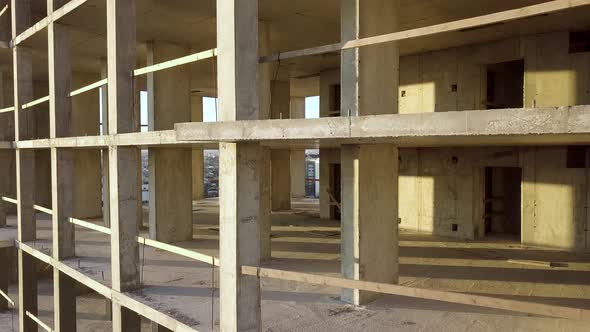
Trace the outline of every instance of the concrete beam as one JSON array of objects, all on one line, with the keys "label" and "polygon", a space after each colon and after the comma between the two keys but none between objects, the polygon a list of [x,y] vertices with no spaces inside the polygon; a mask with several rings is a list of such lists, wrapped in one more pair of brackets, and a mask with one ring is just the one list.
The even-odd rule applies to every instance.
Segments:
[{"label": "concrete beam", "polygon": [[365,143],[382,142],[393,143],[405,147],[467,146],[565,144],[576,142],[583,143],[588,140],[590,132],[590,106],[572,106],[529,109],[509,109],[489,111],[471,111],[410,114],[394,114],[350,117],[337,117],[301,120],[299,119],[285,120],[247,121],[235,123],[209,123],[205,124],[189,123],[176,125],[176,140],[189,142],[226,141],[264,141],[277,146],[294,142],[317,142],[336,145],[351,143]]},{"label": "concrete beam", "polygon": [[[109,149],[109,188],[110,198],[112,288],[118,292],[128,291],[139,287],[139,252],[136,238],[138,234],[138,221],[141,213],[138,203],[139,185],[137,171],[140,162],[137,149],[133,147],[111,147]],[[107,17],[108,89],[108,127],[110,134],[139,132],[138,115],[134,106],[134,95],[132,71],[135,67],[136,23],[135,1],[107,0]],[[135,313],[123,307],[113,300],[113,332],[140,331],[140,317]]]},{"label": "concrete beam", "polygon": [[[242,265],[260,265],[260,149],[258,144],[220,143],[220,261],[220,330],[225,331],[257,331],[262,329],[260,305],[261,305],[259,280],[254,277],[242,275]],[[219,86],[220,117],[222,121],[254,120],[259,118],[258,71],[258,0],[217,0],[217,9],[218,81],[226,83]]]}]

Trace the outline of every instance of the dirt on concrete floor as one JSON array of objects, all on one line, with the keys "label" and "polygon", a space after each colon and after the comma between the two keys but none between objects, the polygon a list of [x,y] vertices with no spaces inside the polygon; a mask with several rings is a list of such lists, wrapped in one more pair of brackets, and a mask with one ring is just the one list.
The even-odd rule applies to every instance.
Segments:
[{"label": "dirt on concrete floor", "polygon": [[[400,284],[415,287],[457,291],[590,309],[590,255],[542,248],[526,247],[508,239],[464,242],[422,234],[402,232],[400,244]],[[338,288],[267,279],[262,279],[262,316],[264,331],[552,331],[590,331],[590,323],[522,314],[498,310],[394,296],[385,296],[366,306],[354,307],[341,302]],[[218,269],[155,249],[140,247],[143,289],[132,294],[138,300],[169,314],[201,331],[219,330]],[[273,228],[272,239],[273,259],[264,265],[274,268],[340,277],[340,231],[338,222],[319,220],[316,200],[298,200],[291,211],[273,214]],[[66,263],[106,284],[110,284],[110,246],[108,236],[84,229],[76,229],[76,250],[78,258]],[[218,209],[216,200],[203,200],[194,205],[194,240],[177,245],[213,255],[218,255]],[[79,331],[111,331],[110,322],[106,313],[105,300],[93,293],[77,297]],[[53,319],[52,284],[49,279],[39,282],[39,317],[51,325]],[[48,219],[40,216],[37,247],[50,248],[51,224]],[[0,331],[11,331],[12,314],[0,312]],[[149,322],[145,319],[142,330],[149,331]],[[12,286],[9,293],[16,298],[16,288]],[[382,259],[388,258],[385,252]]]}]

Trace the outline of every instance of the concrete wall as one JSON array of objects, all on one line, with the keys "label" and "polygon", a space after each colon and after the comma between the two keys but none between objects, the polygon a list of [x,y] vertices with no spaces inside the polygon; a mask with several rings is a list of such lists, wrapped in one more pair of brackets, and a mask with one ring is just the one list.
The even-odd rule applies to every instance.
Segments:
[{"label": "concrete wall", "polygon": [[524,59],[525,64],[524,103],[525,107],[540,107],[585,104],[590,103],[590,53],[581,53],[569,54],[569,41],[568,32],[556,32],[512,38],[488,44],[474,45],[402,57],[400,64],[399,113],[415,113],[485,109],[486,87],[485,71],[488,64]]},{"label": "concrete wall", "polygon": [[[408,149],[400,150],[400,195],[399,200],[401,223],[403,229],[433,233],[439,235],[468,239],[484,236],[484,195],[485,167],[521,167],[523,171],[522,198],[522,239],[523,243],[587,251],[590,246],[586,234],[590,220],[585,211],[588,194],[587,169],[566,169],[566,147],[539,147],[534,149],[516,148]],[[590,53],[569,54],[568,32],[551,33],[519,37],[487,44],[469,46],[402,57],[400,68],[399,113],[414,113],[486,109],[486,64],[525,59],[524,107],[560,106],[590,103]],[[457,231],[452,230],[452,224],[457,224]]]}]

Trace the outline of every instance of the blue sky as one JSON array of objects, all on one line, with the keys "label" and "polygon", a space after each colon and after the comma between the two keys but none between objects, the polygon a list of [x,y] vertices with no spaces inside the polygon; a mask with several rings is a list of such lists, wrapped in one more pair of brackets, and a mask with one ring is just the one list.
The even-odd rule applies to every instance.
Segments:
[{"label": "blue sky", "polygon": [[[203,118],[204,122],[214,122],[217,120],[215,103],[216,99],[208,97],[203,97]],[[315,96],[313,97],[307,97],[305,101],[305,114],[306,118],[319,118],[319,96]],[[142,131],[147,131],[147,127],[142,126],[147,124],[148,120],[147,107],[147,92],[141,90],[140,97],[140,107],[141,117]],[[102,109],[102,97],[100,100],[101,107]],[[102,113],[101,116],[102,119]]]}]

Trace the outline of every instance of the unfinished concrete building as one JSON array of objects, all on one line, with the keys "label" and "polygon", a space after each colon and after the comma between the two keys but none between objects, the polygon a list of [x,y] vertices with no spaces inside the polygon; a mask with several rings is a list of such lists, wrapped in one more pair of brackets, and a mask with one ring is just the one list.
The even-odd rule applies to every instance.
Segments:
[{"label": "unfinished concrete building", "polygon": [[[590,0],[447,0],[0,0],[0,331],[442,331],[590,331],[590,45]],[[204,198],[204,150],[219,150],[219,198]],[[306,197],[305,185],[317,181],[306,172],[306,149],[319,149],[319,199]],[[306,98],[319,96],[319,118],[306,117]],[[204,122],[204,98],[214,98],[216,122]]]}]

